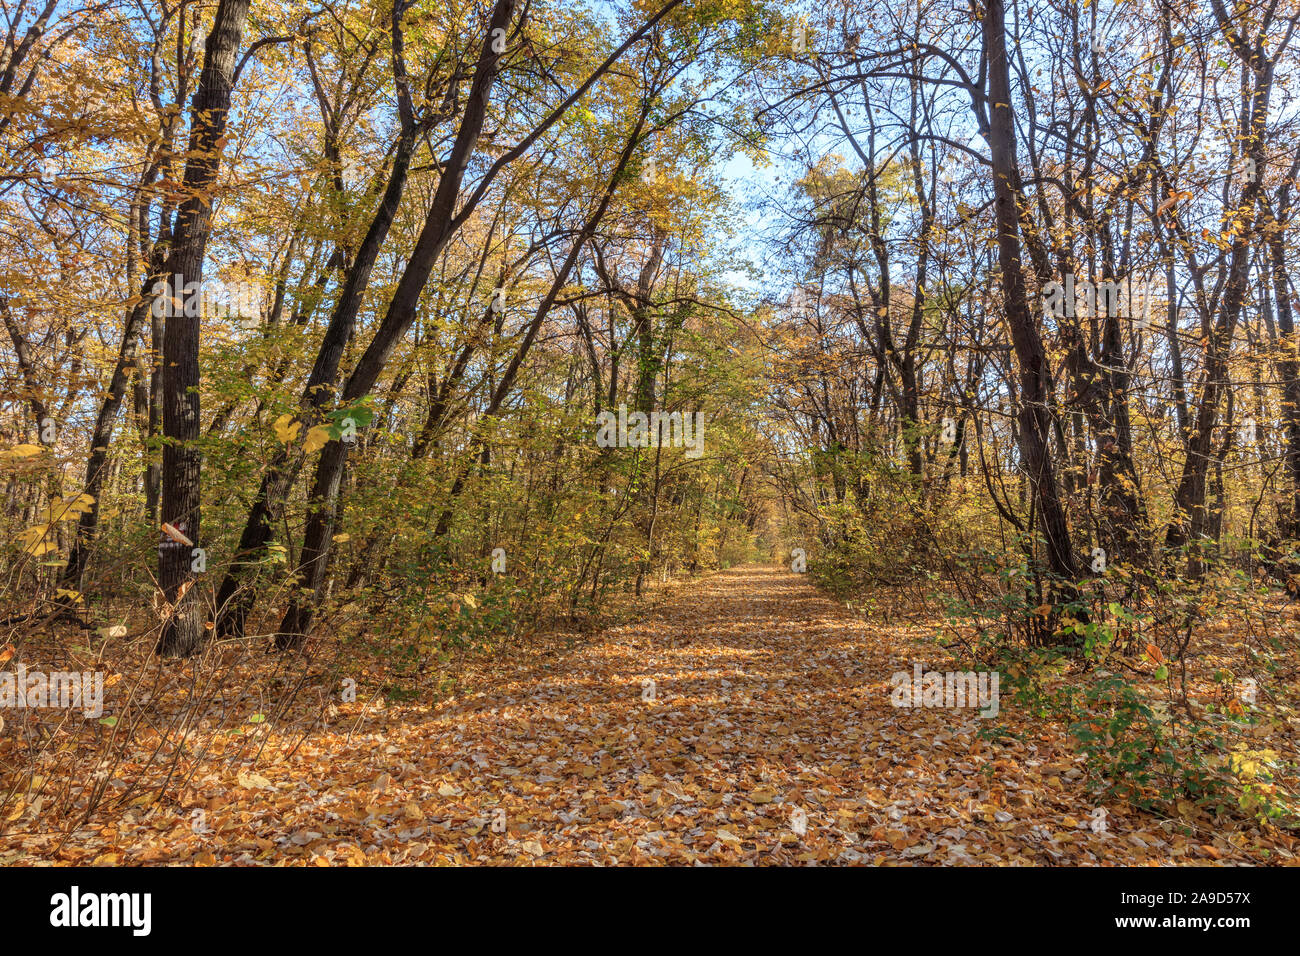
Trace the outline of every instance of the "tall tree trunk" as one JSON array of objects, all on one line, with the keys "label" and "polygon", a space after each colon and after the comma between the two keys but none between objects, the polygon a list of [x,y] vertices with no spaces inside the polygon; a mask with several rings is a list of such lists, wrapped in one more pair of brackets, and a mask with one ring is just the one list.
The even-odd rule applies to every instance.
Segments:
[{"label": "tall tree trunk", "polygon": [[1280,187],[1276,211],[1270,218],[1268,236],[1271,275],[1276,301],[1278,334],[1276,365],[1283,389],[1282,414],[1286,433],[1285,468],[1291,483],[1291,501],[1283,533],[1290,538],[1300,537],[1300,353],[1294,327],[1291,281],[1286,262],[1286,228],[1290,214],[1292,185],[1300,167],[1300,158],[1297,158]]},{"label": "tall tree trunk", "polygon": [[[1185,445],[1185,461],[1175,497],[1175,513],[1167,528],[1164,542],[1169,550],[1192,546],[1187,560],[1189,573],[1197,577],[1205,570],[1197,549],[1208,528],[1207,499],[1207,477],[1220,402],[1227,380],[1229,354],[1236,325],[1245,302],[1253,244],[1258,226],[1256,211],[1266,169],[1265,136],[1275,59],[1266,55],[1263,39],[1251,44],[1238,33],[1220,0],[1213,0],[1213,10],[1220,29],[1252,79],[1251,91],[1242,112],[1240,133],[1244,154],[1256,172],[1244,184],[1231,217],[1236,224],[1230,251],[1228,272],[1216,319],[1205,344],[1203,368],[1192,428]],[[1272,57],[1280,55],[1291,35],[1290,30],[1280,45],[1276,47]]]},{"label": "tall tree trunk", "polygon": [[1023,467],[1031,483],[1046,545],[1049,569],[1059,578],[1071,581],[1079,575],[1065,513],[1062,506],[1049,445],[1052,425],[1049,406],[1052,378],[1039,329],[1028,303],[1019,232],[1021,195],[1005,36],[1005,14],[1002,0],[988,0],[983,25],[988,71],[989,139],[992,163],[999,259],[1006,313],[1019,368],[1019,438]]},{"label": "tall tree trunk", "polygon": [[[84,485],[85,493],[92,498],[90,509],[81,513],[69,558],[62,574],[62,581],[65,587],[79,588],[97,527],[112,431],[120,409],[125,400],[131,371],[135,363],[139,331],[151,307],[151,301],[147,292],[140,301],[129,309],[123,331],[117,360],[93,429]],[[151,284],[158,277],[152,276],[147,281]]]},{"label": "tall tree trunk", "polygon": [[183,186],[186,197],[178,210],[177,223],[163,274],[170,287],[166,300],[163,352],[163,419],[162,518],[193,546],[165,534],[159,544],[158,578],[166,604],[157,652],[170,656],[190,656],[199,650],[204,632],[204,616],[194,584],[195,550],[200,547],[201,485],[199,362],[202,268],[211,227],[213,192],[219,170],[237,56],[251,0],[220,0],[206,41],[204,64],[191,109],[191,130]]}]

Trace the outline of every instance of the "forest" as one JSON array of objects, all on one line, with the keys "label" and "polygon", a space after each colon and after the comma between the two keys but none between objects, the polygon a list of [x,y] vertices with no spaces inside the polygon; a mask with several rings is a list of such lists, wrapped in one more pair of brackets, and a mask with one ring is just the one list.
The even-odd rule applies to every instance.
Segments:
[{"label": "forest", "polygon": [[1298,0],[0,0],[0,865],[1287,865],[1300,854],[1300,287],[1290,274],[1299,232]]}]

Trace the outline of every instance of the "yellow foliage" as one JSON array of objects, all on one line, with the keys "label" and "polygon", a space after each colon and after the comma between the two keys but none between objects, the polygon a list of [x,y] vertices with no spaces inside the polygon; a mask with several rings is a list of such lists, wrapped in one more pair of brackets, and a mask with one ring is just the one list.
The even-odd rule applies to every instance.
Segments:
[{"label": "yellow foliage", "polygon": [[307,433],[303,442],[303,448],[304,452],[309,453],[316,451],[325,446],[331,439],[329,430],[326,426],[320,425],[315,425]]},{"label": "yellow foliage", "polygon": [[41,453],[43,449],[40,446],[27,443],[20,444],[8,449],[0,450],[0,459],[19,459],[32,457]]},{"label": "yellow foliage", "polygon": [[291,415],[285,414],[277,418],[273,425],[277,440],[284,444],[288,444],[296,439],[302,427],[302,423],[293,419]]}]

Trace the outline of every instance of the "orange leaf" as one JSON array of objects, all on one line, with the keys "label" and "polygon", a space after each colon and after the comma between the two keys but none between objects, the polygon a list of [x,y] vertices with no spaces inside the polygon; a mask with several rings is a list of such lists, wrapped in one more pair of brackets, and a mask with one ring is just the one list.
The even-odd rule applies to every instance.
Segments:
[{"label": "orange leaf", "polygon": [[164,522],[161,526],[161,530],[174,541],[183,545],[193,547],[193,541],[171,524]]}]

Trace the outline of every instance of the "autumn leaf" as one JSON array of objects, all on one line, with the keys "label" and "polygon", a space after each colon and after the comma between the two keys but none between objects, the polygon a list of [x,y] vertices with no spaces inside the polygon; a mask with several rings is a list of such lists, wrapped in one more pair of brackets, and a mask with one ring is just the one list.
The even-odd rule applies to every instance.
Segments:
[{"label": "autumn leaf", "polygon": [[41,454],[44,450],[41,446],[27,443],[22,443],[0,451],[0,458],[16,459],[20,459],[32,457]]},{"label": "autumn leaf", "polygon": [[40,556],[59,549],[56,542],[42,536],[33,541],[23,549],[24,553],[36,556]]},{"label": "autumn leaf", "polygon": [[170,523],[164,522],[161,526],[162,532],[173,541],[188,547],[193,547],[194,543],[190,538]]},{"label": "autumn leaf", "polygon": [[237,781],[240,786],[249,789],[272,789],[274,785],[269,779],[259,774],[252,772],[245,772],[241,771],[237,776]]},{"label": "autumn leaf", "polygon": [[283,414],[274,421],[272,426],[278,441],[282,444],[292,443],[297,437],[302,427],[302,423],[293,419],[293,415]]},{"label": "autumn leaf", "polygon": [[303,441],[302,447],[304,452],[311,453],[323,448],[331,439],[330,427],[322,425],[317,425],[309,429]]}]

